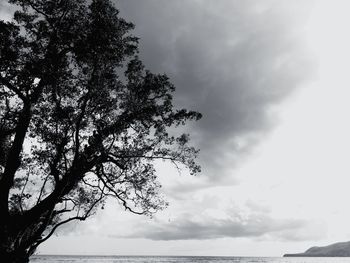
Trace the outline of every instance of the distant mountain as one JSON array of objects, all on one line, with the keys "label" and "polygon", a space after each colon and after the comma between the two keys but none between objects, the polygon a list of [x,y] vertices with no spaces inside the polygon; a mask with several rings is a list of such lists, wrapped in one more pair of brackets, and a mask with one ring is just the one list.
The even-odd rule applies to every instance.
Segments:
[{"label": "distant mountain", "polygon": [[284,257],[350,257],[350,241],[348,242],[341,242],[333,244],[328,246],[320,247],[313,247],[307,250],[303,253],[293,254],[285,254]]}]

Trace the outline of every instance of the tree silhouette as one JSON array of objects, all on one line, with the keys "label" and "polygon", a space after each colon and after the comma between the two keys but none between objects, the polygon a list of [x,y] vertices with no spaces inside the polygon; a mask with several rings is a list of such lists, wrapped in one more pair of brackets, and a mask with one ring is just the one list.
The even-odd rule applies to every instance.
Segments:
[{"label": "tree silhouette", "polygon": [[11,22],[0,21],[0,216],[0,258],[6,262],[28,262],[29,256],[33,254],[37,246],[49,238],[59,226],[73,220],[84,220],[104,204],[107,197],[114,197],[128,210],[137,214],[151,214],[165,207],[166,203],[159,194],[159,184],[155,175],[154,161],[159,159],[186,165],[193,174],[199,172],[200,168],[194,161],[198,151],[188,145],[189,138],[187,134],[174,137],[174,127],[185,124],[189,120],[198,120],[202,115],[192,111],[174,109],[172,102],[173,86],[166,75],[156,75],[146,70],[137,56],[138,39],[130,34],[133,25],[120,18],[117,10],[109,0],[9,0],[18,7]]}]

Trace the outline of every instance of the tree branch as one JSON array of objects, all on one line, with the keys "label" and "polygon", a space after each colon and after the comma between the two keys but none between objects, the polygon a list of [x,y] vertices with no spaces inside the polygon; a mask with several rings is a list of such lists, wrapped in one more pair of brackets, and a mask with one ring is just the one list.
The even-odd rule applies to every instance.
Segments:
[{"label": "tree branch", "polygon": [[35,247],[36,247],[47,240],[49,238],[53,235],[57,228],[62,225],[72,221],[74,220],[78,220],[83,221],[87,219],[90,215],[91,212],[96,205],[103,199],[103,195],[101,194],[100,198],[99,198],[94,202],[86,213],[82,216],[78,216],[72,217],[60,222],[54,226],[46,237],[37,241],[35,245]]},{"label": "tree branch", "polygon": [[113,187],[108,185],[108,183],[101,177],[103,176],[96,175],[99,176],[99,177],[106,188],[113,193],[115,197],[116,197],[122,202],[125,209],[135,214],[142,215],[145,213],[143,212],[139,212],[135,211],[129,207],[125,199],[120,196],[113,188]]},{"label": "tree branch", "polygon": [[0,76],[0,83],[4,85],[9,89],[12,91],[24,102],[28,100],[20,91],[5,78],[1,76],[1,73]]},{"label": "tree branch", "polygon": [[20,116],[16,127],[16,131],[14,140],[8,154],[4,172],[0,178],[0,214],[8,215],[8,197],[11,186],[12,187],[15,174],[20,165],[21,161],[20,153],[21,154],[24,141],[26,133],[30,123],[31,115],[30,104],[25,104]]}]

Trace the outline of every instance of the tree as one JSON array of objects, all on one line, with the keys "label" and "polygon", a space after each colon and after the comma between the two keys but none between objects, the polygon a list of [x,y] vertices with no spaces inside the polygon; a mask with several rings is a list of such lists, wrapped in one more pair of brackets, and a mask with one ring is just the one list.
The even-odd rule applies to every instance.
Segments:
[{"label": "tree", "polygon": [[9,0],[18,7],[11,22],[0,21],[0,216],[0,259],[9,262],[26,262],[40,244],[49,238],[59,226],[73,220],[84,220],[102,207],[107,197],[116,198],[125,209],[133,213],[150,215],[167,205],[160,195],[154,165],[155,160],[164,160],[187,166],[193,175],[201,170],[194,160],[198,151],[189,145],[189,136],[178,132],[176,137],[174,128],[184,124],[189,120],[198,120],[201,116],[198,112],[174,109],[172,102],[173,86],[166,75],[153,74],[145,69],[137,55],[138,39],[129,33],[133,25],[120,18],[117,10],[109,0]]}]

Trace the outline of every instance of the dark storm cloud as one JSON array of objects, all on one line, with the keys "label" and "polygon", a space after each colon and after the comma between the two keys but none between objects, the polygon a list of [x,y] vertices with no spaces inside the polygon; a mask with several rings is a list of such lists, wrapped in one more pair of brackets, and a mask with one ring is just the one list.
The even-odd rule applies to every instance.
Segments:
[{"label": "dark storm cloud", "polygon": [[[311,66],[309,57],[298,38],[311,1],[268,0],[264,1],[248,0],[196,0],[192,1],[184,0],[169,1],[159,0],[115,0],[122,16],[136,24],[135,35],[140,36],[140,54],[148,68],[155,72],[167,73],[177,87],[176,98],[177,105],[200,111],[204,116],[202,120],[192,125],[189,130],[195,143],[201,150],[200,158],[204,173],[218,180],[231,171],[274,126],[276,121],[271,111],[271,107],[279,103],[306,80],[310,74]],[[0,0],[0,18],[10,19],[10,5],[5,0]]]},{"label": "dark storm cloud", "polygon": [[207,1],[202,0],[194,1],[179,0],[175,1],[151,0],[144,1],[132,0],[119,0],[117,5],[126,19],[134,22],[136,26],[135,34],[140,37],[140,53],[147,67],[156,72],[167,73],[177,87],[176,102],[180,106],[197,110],[203,113],[204,117],[201,121],[193,125],[190,132],[201,151],[201,159],[205,174],[214,175],[216,179],[233,168],[252,147],[276,124],[270,108],[280,102],[305,81],[310,72],[310,61],[298,39],[302,23],[305,18],[308,4],[303,1],[253,1],[229,0]]},{"label": "dark storm cloud", "polygon": [[[153,240],[186,240],[195,239],[199,240],[206,239],[212,239],[228,237],[234,238],[245,237],[261,237],[268,234],[278,236],[278,238],[284,238],[284,234],[285,232],[289,233],[304,227],[307,222],[300,220],[279,220],[273,219],[267,215],[263,214],[257,214],[243,217],[236,212],[235,217],[231,217],[226,219],[220,219],[207,217],[199,221],[191,219],[192,215],[185,215],[179,219],[169,222],[163,222],[157,221],[153,224],[148,225],[144,225],[133,233],[123,237],[134,238],[145,238]],[[308,238],[306,234],[305,236],[306,240]],[[121,236],[113,236],[117,238]]]}]

